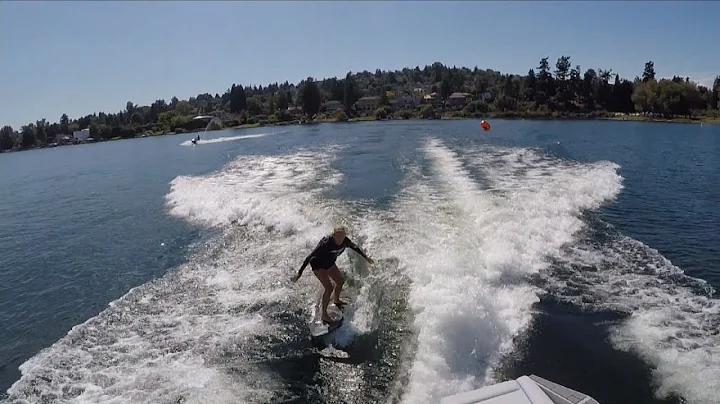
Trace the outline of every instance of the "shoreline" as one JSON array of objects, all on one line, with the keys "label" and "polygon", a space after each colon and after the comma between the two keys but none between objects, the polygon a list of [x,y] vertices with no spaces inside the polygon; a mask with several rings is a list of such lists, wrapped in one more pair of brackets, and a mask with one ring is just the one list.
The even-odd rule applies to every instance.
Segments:
[{"label": "shoreline", "polygon": [[[349,119],[346,121],[340,121],[333,119],[318,119],[314,122],[331,123],[341,123],[375,121],[422,121],[445,120],[455,120],[470,119],[484,120],[497,119],[502,120],[555,121],[591,121],[602,120],[630,122],[665,123],[698,124],[720,125],[720,117],[717,118],[704,116],[689,119],[684,117],[672,118],[654,118],[645,116],[629,115],[613,115],[587,114],[575,114],[541,115],[511,112],[505,113],[489,113],[482,115],[479,114],[467,116],[454,116],[450,114],[434,119],[428,119],[415,117],[407,118],[377,119],[371,116]],[[278,124],[267,124],[261,126],[275,126]],[[235,128],[240,128],[244,125],[241,125]]]},{"label": "shoreline", "polygon": [[720,125],[720,118],[706,117],[705,116],[691,119],[685,118],[674,118],[670,119],[660,118],[652,118],[633,116],[619,116],[617,117],[601,118],[599,119],[609,120],[631,122],[641,122],[664,123],[698,124]]},{"label": "shoreline", "polygon": [[[463,116],[456,112],[446,113],[439,118],[430,119],[417,117],[382,119],[378,119],[373,116],[365,116],[341,120],[330,118],[322,118],[303,123],[297,120],[282,122],[244,124],[208,130],[207,132],[212,132],[229,129],[249,129],[265,127],[313,125],[323,123],[349,123],[383,121],[422,121],[486,119],[515,120],[542,121],[588,121],[603,120],[608,121],[689,124],[699,124],[720,125],[720,117],[716,118],[704,116],[689,119],[685,117],[669,118],[656,118],[639,115],[577,114],[548,114],[544,115],[513,112],[500,112]],[[122,140],[162,136],[173,136],[205,132],[204,128],[190,131],[176,132],[148,133],[130,138],[117,137],[112,139],[56,145],[46,145],[29,148],[21,148],[10,150],[4,150],[0,153],[10,153],[42,149],[108,142]]]}]

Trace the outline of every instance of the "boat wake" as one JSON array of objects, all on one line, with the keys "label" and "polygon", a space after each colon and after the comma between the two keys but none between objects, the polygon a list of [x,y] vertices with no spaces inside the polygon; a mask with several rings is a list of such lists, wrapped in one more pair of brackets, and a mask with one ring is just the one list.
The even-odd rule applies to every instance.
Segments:
[{"label": "boat wake", "polygon": [[[717,330],[720,306],[705,283],[688,277],[656,251],[615,231],[591,213],[614,200],[623,188],[617,165],[609,162],[577,163],[530,149],[482,146],[459,151],[436,139],[428,139],[416,159],[405,164],[401,190],[382,208],[369,203],[331,199],[328,195],[345,177],[332,166],[342,149],[304,150],[277,156],[242,156],[210,175],[175,177],[166,198],[169,214],[212,231],[186,263],[158,279],[134,289],[21,366],[22,376],[8,391],[10,402],[110,402],[114,403],[203,402],[438,402],[439,398],[499,381],[496,369],[513,348],[513,340],[529,330],[539,296],[546,293],[587,310],[613,310],[631,314],[612,325],[612,343],[617,349],[634,351],[653,366],[659,398],[674,392],[697,404],[713,403],[720,388],[720,340]],[[351,250],[339,258],[352,300],[344,325],[327,342],[333,346],[320,353],[308,341],[306,323],[321,292],[310,270],[295,284],[288,280],[317,241],[338,221],[348,225],[351,237],[377,261],[370,267]],[[205,140],[209,143],[267,136],[258,134]]]},{"label": "boat wake", "polygon": [[[316,161],[317,153],[300,153],[272,158],[242,158],[208,177],[176,177],[167,196],[170,214],[201,225],[217,228],[221,235],[208,241],[188,263],[161,278],[132,290],[97,316],[73,328],[67,335],[20,366],[23,377],[7,391],[14,402],[111,402],[115,403],[200,402],[233,403],[240,401],[267,402],[284,390],[282,382],[268,375],[262,366],[303,336],[306,329],[299,307],[312,298],[314,290],[307,281],[297,292],[289,282],[290,266],[302,261],[302,255],[332,224],[333,210],[317,196],[322,189],[338,181],[341,177]],[[228,228],[231,219],[239,224]],[[333,161],[330,155],[322,161]]]},{"label": "boat wake", "polygon": [[[610,340],[616,349],[635,353],[653,367],[652,373],[657,397],[663,399],[675,395],[681,396],[689,403],[708,404],[717,403],[720,386],[720,301],[713,297],[714,290],[707,282],[687,276],[657,251],[633,239],[618,233],[607,224],[598,223],[588,229],[580,241],[567,249],[567,253],[559,263],[564,271],[552,274],[546,279],[548,291],[562,300],[573,304],[589,312],[608,310],[624,313],[626,318],[610,327]],[[595,240],[605,239],[601,244]]]},{"label": "boat wake", "polygon": [[188,146],[210,144],[235,141],[247,139],[260,138],[272,135],[276,135],[288,133],[287,131],[280,131],[278,132],[261,133],[235,136],[222,137],[206,139],[201,138],[201,139],[193,144],[192,140],[187,140],[179,144],[182,146]]},{"label": "boat wake", "polygon": [[423,148],[429,167],[410,167],[406,186],[385,218],[376,225],[382,235],[384,253],[399,259],[402,269],[410,280],[409,304],[413,314],[416,345],[402,402],[437,402],[443,396],[476,388],[495,381],[493,371],[499,360],[512,346],[512,339],[530,324],[533,304],[538,301],[538,290],[529,283],[529,277],[548,267],[547,256],[559,254],[563,245],[572,241],[574,233],[584,226],[578,215],[583,209],[596,209],[603,203],[614,198],[621,188],[615,165],[603,163],[576,166],[551,164],[541,156],[525,150],[487,148],[466,154],[465,160],[440,142],[430,139]]}]

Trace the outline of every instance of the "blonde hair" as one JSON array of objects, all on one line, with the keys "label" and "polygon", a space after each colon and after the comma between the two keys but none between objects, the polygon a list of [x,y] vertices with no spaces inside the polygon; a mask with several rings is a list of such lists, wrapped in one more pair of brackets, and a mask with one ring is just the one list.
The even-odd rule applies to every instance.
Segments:
[{"label": "blonde hair", "polygon": [[347,231],[345,226],[343,225],[337,225],[333,227],[332,233],[333,235],[339,232],[342,232],[343,234],[347,234]]}]

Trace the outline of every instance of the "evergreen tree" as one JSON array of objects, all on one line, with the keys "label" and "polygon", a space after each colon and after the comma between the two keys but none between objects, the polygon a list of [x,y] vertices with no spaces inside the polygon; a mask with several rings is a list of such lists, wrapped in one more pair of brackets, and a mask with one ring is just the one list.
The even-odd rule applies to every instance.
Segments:
[{"label": "evergreen tree", "polygon": [[317,85],[312,77],[309,77],[301,86],[299,94],[299,98],[304,112],[307,116],[312,117],[318,113],[321,105],[321,96]]},{"label": "evergreen tree", "polygon": [[645,66],[644,71],[642,77],[642,81],[643,83],[647,82],[651,80],[655,80],[655,76],[654,63],[653,61],[649,61],[644,64],[646,65]]},{"label": "evergreen tree", "polygon": [[343,101],[346,112],[351,110],[358,98],[353,79],[351,72],[348,72],[345,78],[343,83],[344,87],[343,96],[344,97]]},{"label": "evergreen tree", "polygon": [[286,93],[282,92],[281,92],[278,97],[278,106],[277,106],[279,110],[284,111],[288,109],[289,105],[286,95]]},{"label": "evergreen tree", "polygon": [[7,125],[0,128],[0,150],[8,150],[12,149],[15,145],[15,138],[14,131],[12,127]]},{"label": "evergreen tree", "polygon": [[234,113],[238,113],[243,110],[247,109],[247,100],[246,93],[242,85],[238,86],[233,84],[230,90],[230,99],[229,101],[230,111]]}]

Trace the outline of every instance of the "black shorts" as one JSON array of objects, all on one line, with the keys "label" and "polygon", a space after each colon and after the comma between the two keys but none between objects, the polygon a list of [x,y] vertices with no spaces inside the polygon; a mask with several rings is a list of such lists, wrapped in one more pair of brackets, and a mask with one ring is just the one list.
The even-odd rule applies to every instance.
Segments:
[{"label": "black shorts", "polygon": [[312,259],[310,263],[311,267],[313,271],[318,270],[326,270],[330,269],[334,264],[335,266],[335,261],[320,261]]}]

